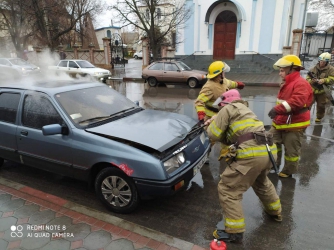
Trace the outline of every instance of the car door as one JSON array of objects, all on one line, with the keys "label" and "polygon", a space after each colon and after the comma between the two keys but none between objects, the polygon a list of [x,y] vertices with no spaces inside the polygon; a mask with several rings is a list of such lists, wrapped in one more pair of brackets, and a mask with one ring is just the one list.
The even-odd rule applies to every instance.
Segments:
[{"label": "car door", "polygon": [[68,61],[66,60],[62,60],[64,61],[60,61],[57,67],[57,70],[64,72],[67,72],[68,70]]},{"label": "car door", "polygon": [[176,64],[172,62],[165,62],[164,65],[163,78],[163,82],[170,83],[178,83],[183,81],[183,76],[182,72]]},{"label": "car door", "polygon": [[74,61],[69,61],[68,64],[68,68],[70,75],[75,76],[80,73],[80,68],[76,62]]},{"label": "car door", "polygon": [[54,135],[44,136],[42,132],[42,127],[46,125],[55,124],[67,125],[63,117],[50,98],[44,93],[32,91],[27,91],[24,96],[21,108],[22,109],[21,113],[20,122],[17,129],[16,136],[18,148],[18,152],[20,156],[21,163],[67,176],[72,176],[72,138],[71,132],[67,135],[58,134]]},{"label": "car door", "polygon": [[22,95],[22,91],[18,90],[0,90],[0,149],[0,157],[6,159],[18,162],[19,160],[19,154],[16,153],[17,149],[16,136],[17,125],[18,113],[18,109],[20,101]]}]

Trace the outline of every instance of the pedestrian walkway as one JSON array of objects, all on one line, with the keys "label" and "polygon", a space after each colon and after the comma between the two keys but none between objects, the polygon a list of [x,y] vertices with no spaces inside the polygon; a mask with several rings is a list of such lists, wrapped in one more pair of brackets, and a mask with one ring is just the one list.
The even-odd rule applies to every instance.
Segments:
[{"label": "pedestrian walkway", "polygon": [[0,177],[0,249],[29,249],[52,250],[62,250],[73,249],[82,250],[86,249],[111,250],[132,250],[136,249],[147,250],[206,250],[203,248],[182,240],[135,224],[121,219],[112,215],[100,212],[43,192]]},{"label": "pedestrian walkway", "polygon": [[[244,82],[247,86],[269,86],[278,87],[281,82],[281,79],[278,74],[278,71],[274,71],[270,74],[246,73],[234,73],[230,72],[226,73],[226,78],[236,81],[240,81]],[[111,70],[113,79],[116,80],[127,81],[144,82],[141,76],[142,74],[142,60],[129,59],[127,64],[125,64],[125,67],[121,66],[118,66]]]}]

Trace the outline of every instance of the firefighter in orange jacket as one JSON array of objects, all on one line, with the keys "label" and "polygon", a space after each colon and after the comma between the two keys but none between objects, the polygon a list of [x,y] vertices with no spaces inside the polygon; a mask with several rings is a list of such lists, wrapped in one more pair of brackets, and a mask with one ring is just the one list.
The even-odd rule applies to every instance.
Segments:
[{"label": "firefighter in orange jacket", "polygon": [[274,69],[279,69],[279,74],[284,83],[281,87],[277,97],[276,106],[272,108],[268,114],[270,118],[273,119],[271,128],[269,132],[273,134],[275,143],[276,143],[278,149],[277,166],[281,165],[282,149],[282,144],[284,145],[285,150],[284,161],[285,159],[284,167],[279,174],[280,177],[289,177],[298,171],[298,164],[301,152],[301,142],[304,131],[310,124],[310,114],[309,107],[311,106],[313,97],[313,92],[310,85],[300,74],[300,70],[304,69],[299,58],[294,55],[286,55],[277,61],[274,65]]},{"label": "firefighter in orange jacket", "polygon": [[241,82],[232,81],[225,78],[225,72],[230,72],[230,67],[225,63],[221,61],[216,61],[211,63],[208,69],[207,79],[209,79],[203,86],[195,102],[195,106],[198,116],[199,121],[203,122],[209,119],[218,113],[218,109],[213,107],[213,103],[225,92],[229,89],[235,89],[233,88],[243,89],[245,85]]}]

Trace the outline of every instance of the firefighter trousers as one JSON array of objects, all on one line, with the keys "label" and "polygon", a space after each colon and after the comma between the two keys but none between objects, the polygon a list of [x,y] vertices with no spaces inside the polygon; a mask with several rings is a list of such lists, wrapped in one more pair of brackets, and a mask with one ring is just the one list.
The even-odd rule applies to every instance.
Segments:
[{"label": "firefighter trousers", "polygon": [[326,93],[323,93],[319,94],[314,94],[313,105],[316,101],[316,116],[318,119],[322,119],[323,118],[325,114],[325,110],[327,101]]},{"label": "firefighter trousers", "polygon": [[301,153],[301,145],[302,145],[301,141],[304,133],[304,129],[296,131],[277,130],[276,128],[272,127],[268,132],[273,134],[273,139],[277,146],[277,166],[281,166],[282,152],[282,145],[284,145],[285,154],[284,155],[284,168],[280,171],[283,173],[289,175],[297,173],[299,161]]},{"label": "firefighter trousers", "polygon": [[219,199],[223,212],[225,227],[225,231],[228,233],[241,233],[245,231],[245,221],[242,206],[242,198],[244,193],[251,187],[252,187],[255,193],[261,201],[266,212],[271,215],[277,215],[281,213],[281,203],[274,186],[267,176],[271,166],[270,160],[268,156],[261,157],[257,157],[238,160],[227,166],[225,170],[221,175],[221,179],[218,185],[218,189]]}]

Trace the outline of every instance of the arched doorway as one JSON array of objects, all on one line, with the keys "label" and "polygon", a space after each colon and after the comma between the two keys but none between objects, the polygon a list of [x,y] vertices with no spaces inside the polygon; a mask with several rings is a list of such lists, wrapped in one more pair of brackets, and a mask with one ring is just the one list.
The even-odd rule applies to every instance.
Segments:
[{"label": "arched doorway", "polygon": [[213,59],[234,59],[235,53],[236,36],[237,28],[237,18],[235,14],[231,11],[222,11],[217,17],[214,26],[214,42]]}]

